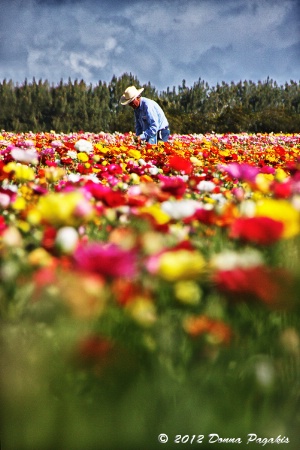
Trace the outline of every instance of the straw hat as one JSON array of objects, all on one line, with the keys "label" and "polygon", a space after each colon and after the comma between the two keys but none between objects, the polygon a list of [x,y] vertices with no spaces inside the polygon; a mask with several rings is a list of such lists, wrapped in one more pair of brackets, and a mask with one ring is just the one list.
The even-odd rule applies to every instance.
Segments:
[{"label": "straw hat", "polygon": [[120,100],[120,102],[122,105],[126,105],[131,102],[140,95],[144,88],[137,89],[135,86],[129,86],[124,92]]}]

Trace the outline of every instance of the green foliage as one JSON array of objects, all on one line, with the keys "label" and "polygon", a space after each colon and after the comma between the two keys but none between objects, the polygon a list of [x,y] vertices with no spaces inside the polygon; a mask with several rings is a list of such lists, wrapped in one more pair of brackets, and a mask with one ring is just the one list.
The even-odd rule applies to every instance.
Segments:
[{"label": "green foliage", "polygon": [[[280,86],[270,78],[263,82],[242,81],[230,84],[223,82],[212,87],[200,78],[192,87],[187,87],[184,79],[181,86],[158,93],[150,83],[143,85],[145,95],[157,101],[165,111],[169,121],[172,133],[186,134],[191,133],[204,133],[214,131],[219,133],[230,132],[282,132],[291,133],[298,132],[300,128],[300,82],[291,81]],[[16,84],[11,80],[0,83],[0,128],[8,131],[21,132],[31,131],[35,132],[53,130],[66,133],[73,131],[87,130],[91,132],[127,132],[133,130],[134,126],[132,111],[120,105],[119,100],[126,87],[132,84],[141,86],[137,78],[130,73],[125,73],[118,78],[114,75],[109,83],[99,81],[96,86],[86,85],[84,80],[72,82],[70,78],[66,84],[62,79],[58,85],[49,84],[48,80],[36,82],[34,78],[29,84],[27,78],[22,85]]]}]

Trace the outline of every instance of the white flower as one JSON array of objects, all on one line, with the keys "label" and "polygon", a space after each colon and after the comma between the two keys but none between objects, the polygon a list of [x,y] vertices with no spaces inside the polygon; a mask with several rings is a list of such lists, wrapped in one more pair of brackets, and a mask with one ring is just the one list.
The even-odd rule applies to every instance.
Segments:
[{"label": "white flower", "polygon": [[15,161],[17,161],[25,163],[37,164],[38,162],[38,154],[35,148],[21,149],[23,148],[14,147],[11,151],[11,155]]},{"label": "white flower", "polygon": [[75,149],[79,152],[84,152],[88,154],[92,153],[93,151],[93,144],[90,142],[84,139],[79,139],[75,144]]},{"label": "white flower", "polygon": [[182,219],[183,218],[192,216],[195,212],[201,205],[202,204],[196,201],[197,200],[193,200],[185,199],[187,200],[170,201],[166,201],[161,204],[161,209],[173,219],[178,220]]},{"label": "white flower", "polygon": [[240,206],[240,214],[243,216],[249,217],[253,217],[255,214],[256,208],[256,204],[254,201],[250,200],[246,200],[242,202]]},{"label": "white flower", "polygon": [[211,193],[210,198],[216,201],[221,205],[227,204],[227,200],[222,193],[214,193],[216,194],[212,194]]},{"label": "white flower", "polygon": [[55,241],[55,245],[64,253],[68,254],[73,252],[76,247],[78,240],[78,233],[76,229],[72,227],[68,226],[59,229],[57,233]]},{"label": "white flower", "polygon": [[55,140],[51,142],[51,146],[54,148],[62,147],[64,144],[63,145],[62,141],[58,140]]},{"label": "white flower", "polygon": [[81,178],[81,175],[77,173],[69,173],[67,177],[70,182],[74,183],[78,182]]},{"label": "white flower", "polygon": [[139,165],[143,166],[147,164],[145,160],[141,158],[138,160]]},{"label": "white flower", "polygon": [[155,166],[154,166],[152,167],[151,167],[148,169],[150,174],[153,175],[157,175],[159,173],[159,169]]},{"label": "white flower", "polygon": [[209,192],[213,191],[216,186],[212,181],[201,180],[198,184],[197,187],[198,190],[201,191],[205,192]]},{"label": "white flower", "polygon": [[276,374],[274,366],[272,362],[272,361],[267,358],[261,357],[255,363],[254,367],[256,379],[259,385],[263,388],[267,388],[273,385],[276,377]]},{"label": "white flower", "polygon": [[232,270],[236,268],[243,268],[245,269],[258,266],[263,264],[264,262],[262,254],[258,250],[252,249],[248,249],[240,252],[238,252],[227,250],[213,256],[211,260],[211,265],[219,270]]},{"label": "white flower", "polygon": [[73,150],[69,150],[67,153],[67,156],[72,159],[77,159],[77,152]]}]

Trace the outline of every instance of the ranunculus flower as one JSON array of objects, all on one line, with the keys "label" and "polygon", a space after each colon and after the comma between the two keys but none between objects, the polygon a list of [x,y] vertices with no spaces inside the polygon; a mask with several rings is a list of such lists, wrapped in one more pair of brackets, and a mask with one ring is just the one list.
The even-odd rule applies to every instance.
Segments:
[{"label": "ranunculus flower", "polygon": [[198,190],[202,192],[212,192],[215,188],[216,186],[214,182],[207,180],[202,180],[198,183],[197,188]]},{"label": "ranunculus flower", "polygon": [[232,270],[237,268],[241,268],[246,269],[263,265],[264,261],[262,253],[258,250],[253,248],[249,248],[241,251],[225,250],[221,252],[212,256],[210,263],[211,267],[218,270],[223,271]]},{"label": "ranunculus flower", "polygon": [[183,326],[186,332],[191,336],[195,338],[200,336],[207,335],[210,341],[215,344],[229,344],[231,340],[232,336],[232,331],[230,327],[222,321],[211,318],[205,315],[200,315],[198,316],[192,316],[185,319]]},{"label": "ranunculus flower", "polygon": [[3,209],[8,208],[9,205],[15,201],[17,195],[16,191],[13,191],[13,190],[9,188],[11,187],[5,188],[0,187],[0,205]]},{"label": "ranunculus flower", "polygon": [[232,178],[234,178],[245,181],[254,182],[256,177],[259,173],[260,172],[259,168],[246,163],[231,163],[227,165],[219,165],[218,168],[220,171],[228,173]]},{"label": "ranunculus flower", "polygon": [[11,155],[15,161],[17,161],[25,163],[37,164],[39,156],[35,148],[21,149],[23,148],[14,147],[11,151]]},{"label": "ranunculus flower", "polygon": [[195,279],[196,278],[203,274],[205,267],[205,261],[201,253],[197,251],[193,251],[182,249],[174,251],[166,251],[159,257],[158,262],[157,273],[164,279],[171,282],[181,280]]},{"label": "ranunculus flower", "polygon": [[161,205],[161,209],[171,217],[172,219],[179,220],[183,218],[189,217],[193,215],[197,209],[201,205],[198,201],[190,199],[183,199],[181,200],[175,201],[171,201],[171,200],[163,202]]},{"label": "ranunculus flower", "polygon": [[85,186],[85,190],[91,193],[93,197],[97,200],[101,200],[106,206],[112,207],[116,207],[121,206],[125,204],[125,197],[123,193],[119,191],[115,190],[108,186],[103,186],[102,184],[98,184],[92,181],[88,181]]},{"label": "ranunculus flower", "polygon": [[58,226],[73,226],[92,219],[94,214],[94,212],[89,202],[81,191],[73,191],[69,192],[62,192],[50,193],[40,198],[37,207],[37,212],[40,214],[41,220],[51,225]]},{"label": "ranunculus flower", "polygon": [[161,175],[158,177],[162,184],[161,189],[163,192],[167,192],[172,195],[176,198],[178,198],[182,197],[186,190],[187,186],[186,187],[186,182],[180,177],[168,177]]},{"label": "ranunculus flower", "polygon": [[274,243],[278,241],[282,236],[284,228],[284,224],[280,221],[275,220],[271,218],[261,216],[263,217],[255,217],[237,218],[231,225],[229,233],[230,238],[238,239],[247,241],[262,245],[269,245]]},{"label": "ranunculus flower", "polygon": [[136,255],[134,251],[127,251],[113,244],[95,243],[97,242],[84,245],[82,245],[77,248],[74,253],[75,267],[80,270],[96,273],[106,277],[132,277],[135,275],[137,267]]},{"label": "ranunculus flower", "polygon": [[93,151],[93,144],[90,142],[84,139],[79,139],[75,144],[75,149],[79,152],[83,152],[89,154],[91,154]]},{"label": "ranunculus flower", "polygon": [[186,174],[190,174],[193,170],[193,164],[187,159],[183,157],[175,155],[169,158],[169,166],[173,169],[179,172],[182,172]]},{"label": "ranunculus flower", "polygon": [[76,350],[75,355],[78,360],[83,364],[92,365],[97,364],[97,372],[98,374],[101,366],[101,370],[102,369],[111,364],[113,360],[114,345],[112,341],[108,340],[106,337],[98,335],[91,335],[85,337],[81,339]]},{"label": "ranunculus flower", "polygon": [[163,225],[167,224],[170,220],[171,219],[169,215],[161,208],[161,204],[157,203],[154,204],[149,206],[144,206],[140,208],[139,207],[138,213],[142,215],[145,215],[149,217],[155,221],[158,225]]},{"label": "ranunculus flower", "polygon": [[77,231],[74,227],[66,226],[67,227],[63,227],[58,230],[55,239],[55,244],[63,253],[70,254],[73,252],[77,245],[79,238],[79,236]]},{"label": "ranunculus flower", "polygon": [[212,279],[218,290],[224,293],[230,300],[237,301],[245,301],[258,300],[270,305],[278,306],[283,305],[287,301],[288,303],[293,300],[291,295],[292,289],[292,283],[291,276],[286,270],[275,268],[270,268],[263,265],[245,268],[237,267],[231,270],[224,270],[218,271],[213,275]]},{"label": "ranunculus flower", "polygon": [[256,208],[255,215],[260,217],[263,216],[271,218],[274,220],[280,221],[284,224],[283,237],[286,238],[290,238],[299,234],[300,230],[300,216],[299,211],[296,210],[293,205],[286,200],[281,199],[277,199],[279,200],[267,198],[262,200],[257,203]]},{"label": "ranunculus flower", "polygon": [[35,178],[35,171],[30,167],[26,165],[22,164],[18,162],[10,162],[5,166],[4,170],[9,173],[14,171],[13,178],[17,181],[23,182],[28,181],[33,181]]},{"label": "ranunculus flower", "polygon": [[89,157],[87,153],[83,152],[79,152],[77,155],[78,160],[82,162],[87,162],[89,159]]}]

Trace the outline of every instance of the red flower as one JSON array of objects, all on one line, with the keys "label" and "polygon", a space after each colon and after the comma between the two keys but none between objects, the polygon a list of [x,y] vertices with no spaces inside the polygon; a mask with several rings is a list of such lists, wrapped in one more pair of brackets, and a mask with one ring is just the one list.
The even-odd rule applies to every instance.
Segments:
[{"label": "red flower", "polygon": [[268,217],[260,216],[262,217],[241,218],[237,218],[231,225],[229,233],[229,237],[243,240],[262,245],[269,245],[274,243],[280,239],[282,235],[284,227],[284,224],[281,222]]},{"label": "red flower", "polygon": [[212,210],[207,210],[203,208],[200,208],[195,211],[194,215],[183,220],[186,224],[187,223],[194,221],[198,221],[206,225],[211,225],[216,223],[217,218],[216,213]]},{"label": "red flower", "polygon": [[276,198],[281,198],[286,199],[292,196],[292,185],[291,181],[288,182],[281,183],[275,182],[272,186],[272,190]]},{"label": "red flower", "polygon": [[173,156],[169,158],[169,166],[173,169],[179,172],[183,172],[186,174],[190,174],[193,170],[193,164],[188,160],[180,156]]},{"label": "red flower", "polygon": [[2,234],[7,227],[6,222],[5,224],[5,220],[3,216],[0,216],[0,234]]},{"label": "red flower", "polygon": [[96,200],[102,201],[105,206],[112,207],[116,207],[124,205],[126,202],[124,194],[119,191],[115,191],[108,186],[104,186],[93,182],[89,182],[85,185],[85,189],[89,191]]},{"label": "red flower", "polygon": [[274,269],[263,266],[257,266],[249,268],[238,268],[231,270],[222,270],[214,274],[213,280],[217,288],[233,301],[245,301],[258,300],[270,305],[277,306],[282,305],[287,301],[292,302],[292,282],[291,275],[286,271],[282,269]]},{"label": "red flower", "polygon": [[57,233],[57,229],[53,227],[48,227],[44,229],[44,231],[41,244],[45,249],[49,250],[53,250],[53,249],[55,245],[55,241]]},{"label": "red flower", "polygon": [[86,361],[103,360],[107,358],[113,347],[112,342],[107,340],[107,339],[100,336],[94,335],[84,338],[79,344],[78,349],[78,353],[81,358]]}]

